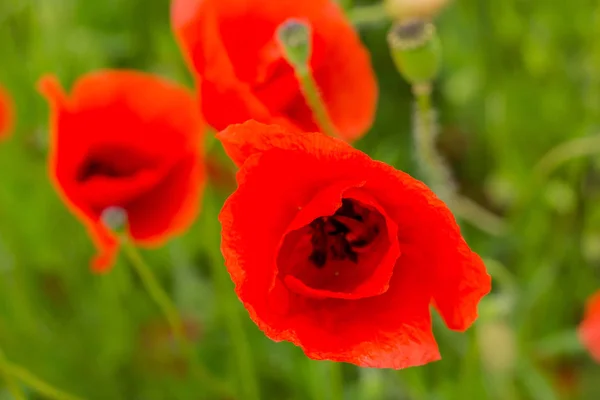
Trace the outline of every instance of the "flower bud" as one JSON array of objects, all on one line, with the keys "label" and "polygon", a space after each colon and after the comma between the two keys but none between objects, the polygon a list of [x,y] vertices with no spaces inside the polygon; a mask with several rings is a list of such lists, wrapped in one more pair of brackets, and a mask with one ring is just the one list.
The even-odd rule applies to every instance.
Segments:
[{"label": "flower bud", "polygon": [[424,20],[416,19],[413,19],[394,24],[388,35],[388,41],[393,61],[401,75],[411,84],[419,84],[428,83],[435,79],[439,71],[441,60],[441,47],[433,24]]},{"label": "flower bud", "polygon": [[298,19],[290,18],[280,25],[277,29],[276,35],[278,42],[282,49],[287,60],[293,67],[298,68],[305,69],[309,62],[311,54],[311,30],[310,25]]},{"label": "flower bud", "polygon": [[123,208],[119,207],[109,207],[104,209],[101,215],[101,220],[103,224],[113,232],[120,232],[124,230],[127,223],[127,213]]},{"label": "flower bud", "polygon": [[431,18],[437,14],[450,0],[385,0],[384,5],[387,13],[392,19],[397,20],[419,17],[420,18]]}]

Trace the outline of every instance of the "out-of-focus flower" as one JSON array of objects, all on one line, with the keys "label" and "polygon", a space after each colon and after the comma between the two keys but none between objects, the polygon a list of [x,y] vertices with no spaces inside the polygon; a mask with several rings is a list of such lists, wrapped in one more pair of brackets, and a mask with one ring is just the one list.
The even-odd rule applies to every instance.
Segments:
[{"label": "out-of-focus flower", "polygon": [[65,93],[55,77],[47,76],[40,80],[39,89],[51,105],[51,140],[49,165],[52,182],[69,208],[86,226],[100,254],[92,261],[92,269],[98,272],[107,271],[112,264],[118,247],[117,237],[105,224],[102,218],[107,210],[124,210],[129,235],[137,244],[150,246],[162,244],[168,237],[186,230],[197,214],[199,200],[205,180],[201,150],[203,126],[192,94],[185,89],[156,76],[132,71],[118,71],[106,70],[85,75],[76,82],[70,96]]},{"label": "out-of-focus flower", "polygon": [[[183,356],[178,346],[180,346],[170,327],[163,319],[148,322],[142,326],[139,335],[137,358],[142,366],[152,372],[162,374],[167,373],[179,376],[185,376],[186,372],[189,367],[189,359]],[[184,318],[182,322],[184,335],[187,340],[192,343],[199,341],[202,334],[202,327],[197,321],[191,318]]]},{"label": "out-of-focus flower", "polygon": [[584,318],[579,327],[578,333],[581,341],[588,350],[593,358],[600,363],[600,291],[598,291],[589,298],[586,305]]},{"label": "out-of-focus flower", "polygon": [[338,5],[330,0],[279,0],[275,1],[253,0],[174,0],[172,4],[172,18],[174,29],[191,68],[195,71],[203,114],[209,124],[220,130],[234,123],[241,123],[251,119],[266,123],[276,123],[298,132],[320,130],[312,113],[306,103],[293,69],[286,60],[276,36],[277,28],[290,19],[300,20],[310,24],[312,35],[310,67],[329,115],[340,136],[346,140],[353,140],[365,133],[372,123],[376,107],[377,87],[368,52]]},{"label": "out-of-focus flower", "polygon": [[222,226],[222,252],[239,297],[258,326],[274,341],[288,340],[296,344],[311,358],[348,362],[367,367],[402,368],[424,364],[441,358],[431,330],[430,304],[434,305],[450,329],[464,331],[476,320],[478,302],[490,289],[491,280],[482,261],[466,244],[450,211],[425,185],[406,174],[371,158],[340,140],[317,133],[293,133],[283,128],[250,121],[244,124],[231,126],[217,135],[229,155],[241,169],[237,176],[238,188],[225,204],[220,215]]},{"label": "out-of-focus flower", "polygon": [[12,98],[6,89],[0,86],[0,141],[7,138],[12,132],[14,121],[14,106]]},{"label": "out-of-focus flower", "polygon": [[399,20],[399,19],[416,18],[432,18],[442,10],[449,2],[449,0],[384,0],[384,4],[387,12],[392,18]]}]

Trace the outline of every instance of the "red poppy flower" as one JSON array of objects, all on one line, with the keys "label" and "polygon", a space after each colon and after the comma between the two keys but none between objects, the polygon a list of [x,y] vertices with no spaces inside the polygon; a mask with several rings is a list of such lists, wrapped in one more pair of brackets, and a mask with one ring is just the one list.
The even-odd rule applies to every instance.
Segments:
[{"label": "red poppy flower", "polygon": [[477,303],[490,289],[490,278],[481,259],[467,246],[449,209],[424,184],[385,164],[374,160],[340,140],[317,133],[291,133],[285,129],[250,121],[241,125],[233,125],[217,135],[229,155],[241,168],[238,174],[238,188],[226,202],[220,216],[222,227],[222,252],[239,297],[258,326],[274,341],[287,340],[301,346],[308,357],[353,363],[361,366],[399,368],[424,364],[440,357],[431,329],[430,304],[435,306],[449,328],[461,331],[467,329],[477,317]]},{"label": "red poppy flower", "polygon": [[584,319],[579,328],[579,336],[581,341],[588,350],[593,358],[600,363],[600,290],[590,297],[586,305]]},{"label": "red poppy flower", "polygon": [[204,180],[200,149],[203,126],[193,96],[186,89],[155,76],[131,71],[101,71],[80,77],[69,96],[65,93],[56,78],[51,76],[42,78],[39,84],[40,91],[50,103],[52,112],[50,171],[52,181],[68,206],[85,224],[100,253],[92,263],[93,270],[100,272],[110,268],[118,246],[117,238],[101,221],[104,211],[114,206],[127,212],[129,235],[140,245],[159,245],[172,235],[184,231],[194,219]]},{"label": "red poppy flower", "polygon": [[14,111],[13,102],[11,97],[7,91],[0,85],[0,140],[7,138],[12,131],[14,120]]},{"label": "red poppy flower", "polygon": [[377,87],[368,52],[336,3],[331,0],[279,0],[275,1],[255,0],[174,0],[172,4],[172,21],[180,44],[192,68],[196,73],[203,114],[210,125],[220,130],[234,123],[242,123],[250,119],[282,125],[297,131],[319,131],[312,114],[305,102],[292,68],[285,59],[275,37],[276,28],[290,18],[300,19],[310,23],[313,35],[310,66],[331,118],[341,137],[347,140],[357,139],[371,126],[376,106]]}]

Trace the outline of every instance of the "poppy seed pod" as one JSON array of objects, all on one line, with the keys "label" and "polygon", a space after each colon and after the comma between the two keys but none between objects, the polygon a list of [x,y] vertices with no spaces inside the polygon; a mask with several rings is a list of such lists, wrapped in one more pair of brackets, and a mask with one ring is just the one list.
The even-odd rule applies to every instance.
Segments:
[{"label": "poppy seed pod", "polygon": [[277,35],[278,41],[288,61],[295,68],[304,70],[307,68],[311,53],[311,31],[309,25],[299,20],[293,19],[289,19],[279,26],[277,30]]},{"label": "poppy seed pod", "polygon": [[[367,132],[374,120],[378,93],[377,85],[369,54],[341,7],[333,0],[279,0],[275,1],[253,0],[172,0],[172,24],[179,44],[194,75],[203,115],[207,123],[217,130],[222,130],[233,124],[254,120],[268,124],[278,124],[298,133],[320,130],[322,125],[308,101],[295,72],[310,72],[328,116],[340,137],[347,141],[357,140]],[[302,61],[305,56],[304,71],[295,71],[291,64]],[[284,49],[281,40],[287,41]]]},{"label": "poppy seed pod", "polygon": [[120,232],[124,230],[127,224],[127,213],[125,209],[118,207],[111,206],[103,210],[100,217],[102,223],[113,232]]},{"label": "poppy seed pod", "polygon": [[416,19],[406,21],[394,24],[388,35],[388,41],[393,61],[401,75],[411,84],[427,83],[433,81],[438,74],[441,62],[441,47],[436,32],[435,26],[431,23],[424,20]]}]

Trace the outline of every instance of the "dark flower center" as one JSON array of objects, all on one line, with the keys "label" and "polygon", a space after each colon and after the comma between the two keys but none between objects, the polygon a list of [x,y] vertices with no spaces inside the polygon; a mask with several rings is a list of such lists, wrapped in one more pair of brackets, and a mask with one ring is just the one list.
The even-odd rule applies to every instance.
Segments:
[{"label": "dark flower center", "polygon": [[126,147],[118,146],[106,146],[92,149],[77,170],[75,179],[79,183],[84,183],[96,177],[117,178],[121,178],[130,177],[149,164],[148,158]]},{"label": "dark flower center", "polygon": [[356,264],[358,260],[358,250],[372,243],[379,233],[379,227],[375,224],[368,225],[368,216],[371,211],[367,208],[355,204],[349,199],[343,199],[342,207],[337,210],[333,216],[327,217],[320,217],[314,220],[310,225],[312,232],[311,242],[312,246],[312,251],[308,259],[318,268],[324,267],[328,260],[348,260]]},{"label": "dark flower center", "polygon": [[312,220],[309,224],[289,232],[285,236],[279,249],[277,261],[279,276],[289,289],[299,294],[312,297],[358,298],[376,295],[386,290],[388,281],[399,253],[396,237],[395,224],[391,231],[386,218],[375,206],[350,198],[344,198],[340,207],[331,215],[321,216]]}]

